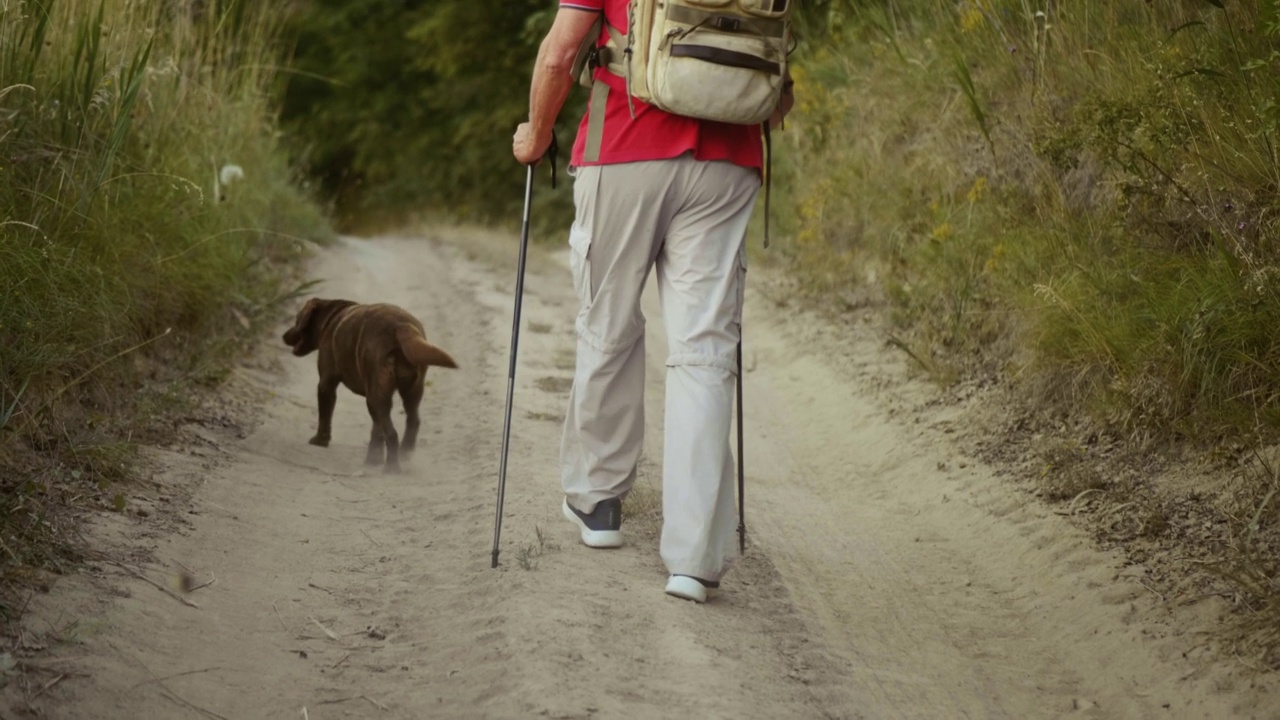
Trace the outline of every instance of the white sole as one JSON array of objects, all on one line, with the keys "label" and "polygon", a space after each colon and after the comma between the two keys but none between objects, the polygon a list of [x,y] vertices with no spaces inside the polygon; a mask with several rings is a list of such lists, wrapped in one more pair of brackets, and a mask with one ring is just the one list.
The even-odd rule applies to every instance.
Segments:
[{"label": "white sole", "polygon": [[582,542],[589,547],[596,548],[617,548],[623,545],[621,530],[599,531],[589,529],[574,512],[565,499],[562,505],[563,515],[579,529]]},{"label": "white sole", "polygon": [[691,577],[676,575],[671,575],[665,589],[666,594],[700,604],[706,602],[707,596],[707,588],[699,581]]}]

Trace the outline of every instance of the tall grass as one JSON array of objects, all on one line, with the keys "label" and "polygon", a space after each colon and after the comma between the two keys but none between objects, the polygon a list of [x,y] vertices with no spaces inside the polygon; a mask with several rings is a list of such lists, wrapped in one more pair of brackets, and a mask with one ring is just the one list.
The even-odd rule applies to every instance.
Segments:
[{"label": "tall grass", "polygon": [[28,501],[58,493],[63,481],[120,476],[120,438],[156,407],[153,399],[194,383],[218,379],[231,349],[248,336],[259,313],[284,291],[281,262],[297,254],[302,239],[327,233],[322,216],[299,190],[275,143],[276,76],[282,51],[272,6],[234,0],[0,0],[0,486],[4,559],[21,565],[29,560],[17,548],[49,528]]},{"label": "tall grass", "polygon": [[[1089,420],[1088,435],[1126,439],[1131,450],[1174,447],[1238,461],[1235,472],[1249,473],[1247,450],[1280,442],[1280,88],[1280,13],[1277,2],[1060,0],[880,0],[832,11],[833,42],[809,50],[796,69],[799,108],[789,125],[784,171],[794,197],[781,248],[817,303],[856,294],[877,298],[891,310],[896,342],[939,379],[996,378],[1021,389],[1032,416]],[[1256,609],[1251,643],[1280,665],[1275,549],[1280,546],[1275,474],[1269,468],[1230,490],[1155,490],[1099,475],[1068,492],[1104,487],[1112,510],[1155,507],[1135,524],[1219,560],[1242,606]],[[1206,527],[1232,527],[1233,536],[1206,539]],[[1184,517],[1163,514],[1178,504],[1195,511]],[[1078,454],[1079,438],[1059,438]]]},{"label": "tall grass", "polygon": [[1280,384],[1280,292],[1278,258],[1280,84],[1275,81],[1280,45],[1274,0],[1225,4],[1196,0],[1162,3],[1040,0],[885,1],[842,12],[837,40],[800,63],[800,108],[791,134],[795,199],[790,252],[816,292],[827,295],[862,283],[869,273],[881,281],[916,351],[951,378],[1027,366],[1062,398],[1093,407],[1117,429],[1149,436],[1215,438],[1223,433],[1274,436],[1280,420],[1274,406]]}]

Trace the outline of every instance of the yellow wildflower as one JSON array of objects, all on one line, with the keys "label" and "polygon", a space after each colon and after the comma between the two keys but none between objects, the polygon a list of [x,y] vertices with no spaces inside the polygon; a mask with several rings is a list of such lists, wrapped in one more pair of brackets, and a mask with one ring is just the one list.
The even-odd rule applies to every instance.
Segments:
[{"label": "yellow wildflower", "polygon": [[984,17],[980,9],[975,5],[970,4],[961,11],[959,22],[962,32],[970,32],[982,26],[984,22]]},{"label": "yellow wildflower", "polygon": [[980,201],[986,193],[987,185],[987,180],[985,176],[980,176],[974,183],[968,193],[967,197],[969,204],[974,204]]}]

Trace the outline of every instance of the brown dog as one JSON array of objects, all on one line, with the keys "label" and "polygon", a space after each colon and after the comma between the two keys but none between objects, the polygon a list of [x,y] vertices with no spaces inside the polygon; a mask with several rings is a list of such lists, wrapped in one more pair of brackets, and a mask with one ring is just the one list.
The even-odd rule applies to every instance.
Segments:
[{"label": "brown dog", "polygon": [[[382,463],[385,446],[385,472],[399,471],[399,455],[411,453],[415,446],[420,423],[418,409],[423,393],[424,380],[428,366],[456,368],[458,364],[444,351],[428,343],[421,322],[402,308],[388,304],[359,304],[346,300],[311,298],[298,313],[294,326],[284,333],[283,340],[300,357],[319,349],[319,429],[310,444],[327,447],[331,436],[331,421],[336,401],[336,391],[340,382],[355,394],[365,397],[373,425],[365,463],[371,465]],[[391,419],[393,395],[398,389],[407,416],[404,437],[400,442]]]}]

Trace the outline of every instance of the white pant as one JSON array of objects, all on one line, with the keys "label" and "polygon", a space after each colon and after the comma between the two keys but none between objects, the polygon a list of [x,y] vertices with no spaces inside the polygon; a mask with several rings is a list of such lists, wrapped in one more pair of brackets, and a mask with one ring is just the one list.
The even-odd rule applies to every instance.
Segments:
[{"label": "white pant", "polygon": [[580,298],[576,371],[567,411],[561,453],[563,487],[571,505],[589,513],[600,500],[625,496],[633,484],[644,437],[645,324],[639,301],[651,268],[656,267],[659,292],[668,338],[661,555],[670,572],[717,581],[735,557],[735,467],[729,443],[746,266],[744,240],[760,180],[757,171],[722,162],[699,162],[688,155],[669,160],[577,168],[575,183],[576,218],[569,238],[574,283]]}]

